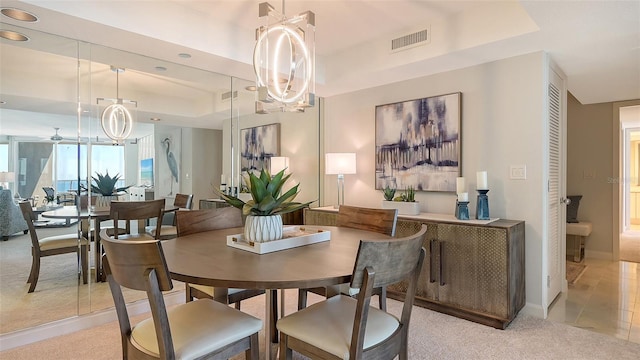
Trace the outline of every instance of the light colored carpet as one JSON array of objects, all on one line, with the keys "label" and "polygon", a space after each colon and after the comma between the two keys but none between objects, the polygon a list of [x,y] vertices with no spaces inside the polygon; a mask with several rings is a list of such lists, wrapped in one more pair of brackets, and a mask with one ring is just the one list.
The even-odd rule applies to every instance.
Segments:
[{"label": "light colored carpet", "polygon": [[[421,308],[415,306],[410,327],[409,359],[576,359],[639,359],[640,345],[570,326],[523,315],[518,316],[506,330],[499,330]],[[0,359],[28,360],[32,359],[85,359],[104,360],[121,358],[121,349],[118,326],[115,322],[87,330],[51,339],[0,353]],[[255,316],[263,317],[264,309],[264,295],[242,302],[242,310]],[[287,312],[293,311],[296,304],[297,291],[287,291]],[[391,312],[399,316],[401,303],[389,299],[388,307]],[[310,294],[309,303],[320,300]],[[136,322],[149,315],[136,317]],[[240,355],[233,359],[243,359],[245,355]],[[294,359],[302,359],[299,355]],[[261,358],[265,358],[262,351]]]},{"label": "light colored carpet", "polygon": [[586,270],[587,266],[581,263],[577,263],[570,261],[566,261],[566,278],[569,284],[575,284]]},{"label": "light colored carpet", "polygon": [[[12,236],[6,241],[0,241],[0,333],[6,333],[67,318],[113,307],[113,300],[107,283],[94,283],[95,273],[91,271],[89,284],[83,284],[78,274],[78,260],[76,254],[64,254],[46,257],[41,260],[40,276],[35,291],[27,294],[29,286],[26,282],[32,263],[30,234],[19,236]],[[40,228],[36,230],[40,238],[76,232],[76,226],[65,228]],[[145,294],[124,289],[125,298],[130,302],[145,298]],[[175,281],[176,291],[183,291],[185,285]],[[89,259],[92,265],[94,256],[91,251]]]}]

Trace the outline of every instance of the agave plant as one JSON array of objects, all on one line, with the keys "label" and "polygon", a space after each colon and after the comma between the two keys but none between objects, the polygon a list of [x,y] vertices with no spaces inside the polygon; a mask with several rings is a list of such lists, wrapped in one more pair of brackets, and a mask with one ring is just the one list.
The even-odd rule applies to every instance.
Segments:
[{"label": "agave plant", "polygon": [[244,215],[265,216],[284,214],[306,207],[312,202],[302,203],[293,201],[298,194],[298,184],[281,195],[281,191],[283,186],[292,174],[284,176],[284,169],[272,177],[267,170],[263,169],[259,177],[252,173],[244,176],[245,182],[252,197],[252,199],[245,202],[234,196],[225,194],[218,189],[214,188],[214,191],[224,200],[232,206],[241,209]]},{"label": "agave plant", "polygon": [[[96,171],[96,177],[92,176],[93,182],[96,184],[91,184],[91,188],[92,192],[105,196],[109,196],[118,194],[119,192],[124,191],[130,187],[131,185],[123,187],[116,187],[116,183],[117,183],[121,176],[117,173],[115,176],[111,177],[107,171],[104,176]],[[87,190],[85,186],[81,187],[85,190]]]},{"label": "agave plant", "polygon": [[386,201],[393,201],[395,194],[396,190],[395,188],[391,188],[387,185],[383,190],[384,198]]}]

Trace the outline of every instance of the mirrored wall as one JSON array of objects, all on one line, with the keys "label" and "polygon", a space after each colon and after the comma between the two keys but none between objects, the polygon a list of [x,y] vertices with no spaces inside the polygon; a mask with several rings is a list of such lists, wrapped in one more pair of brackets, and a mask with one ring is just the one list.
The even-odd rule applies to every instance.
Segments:
[{"label": "mirrored wall", "polygon": [[[35,209],[48,205],[80,206],[73,198],[98,174],[121,175],[120,185],[142,190],[146,198],[163,198],[171,204],[176,193],[193,194],[196,210],[201,201],[215,198],[213,190],[223,182],[242,191],[241,172],[251,154],[260,153],[264,159],[257,166],[270,166],[270,156],[286,157],[292,178],[289,186],[301,183],[299,201],[312,201],[320,198],[319,128],[322,102],[304,113],[255,114],[253,80],[236,78],[14,26],[1,24],[3,30],[14,30],[29,36],[27,43],[0,39],[0,101],[0,164],[15,175],[15,182],[8,185],[13,197],[31,200]],[[97,249],[92,241],[88,283],[83,283],[76,253],[43,258],[38,283],[34,292],[28,293],[27,280],[32,261],[30,237],[19,232],[0,242],[0,333],[5,334],[63,319],[113,308],[109,287],[96,276]],[[123,99],[135,120],[134,131],[123,143],[116,146],[105,135],[99,121],[102,111],[114,99]],[[82,235],[82,218],[71,219],[68,227],[64,221],[40,217],[36,235],[43,237],[69,233]],[[265,126],[277,129],[266,151],[256,150],[248,136]],[[53,203],[46,202],[43,187],[55,187],[57,197]],[[130,303],[145,299],[144,293],[127,292],[125,296]],[[174,291],[183,292],[184,285],[176,282]]]}]

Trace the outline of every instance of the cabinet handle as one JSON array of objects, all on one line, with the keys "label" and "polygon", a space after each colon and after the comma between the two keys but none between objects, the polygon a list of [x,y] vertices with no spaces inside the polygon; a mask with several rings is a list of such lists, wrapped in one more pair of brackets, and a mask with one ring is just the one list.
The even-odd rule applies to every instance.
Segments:
[{"label": "cabinet handle", "polygon": [[429,263],[430,268],[429,275],[430,283],[435,283],[434,270],[434,243],[438,240],[433,239],[431,240],[430,241],[429,249],[430,255],[430,265]]},{"label": "cabinet handle", "polygon": [[439,270],[440,286],[444,286],[445,285],[444,276],[444,242],[440,242],[439,247],[440,253]]}]

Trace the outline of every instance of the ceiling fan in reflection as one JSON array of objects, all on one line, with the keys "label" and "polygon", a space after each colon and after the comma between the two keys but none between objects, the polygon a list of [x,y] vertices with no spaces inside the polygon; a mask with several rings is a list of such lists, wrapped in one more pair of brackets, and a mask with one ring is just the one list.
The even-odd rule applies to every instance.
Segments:
[{"label": "ceiling fan in reflection", "polygon": [[[106,139],[102,138],[102,139],[97,136],[89,138],[90,137],[72,138],[65,138],[59,134],[60,127],[54,127],[56,133],[50,137],[50,140],[58,143],[63,141],[67,142],[94,143],[106,143],[111,144],[115,146],[122,145],[110,139]],[[136,145],[137,141],[137,137],[136,139],[132,139],[131,143]]]}]

